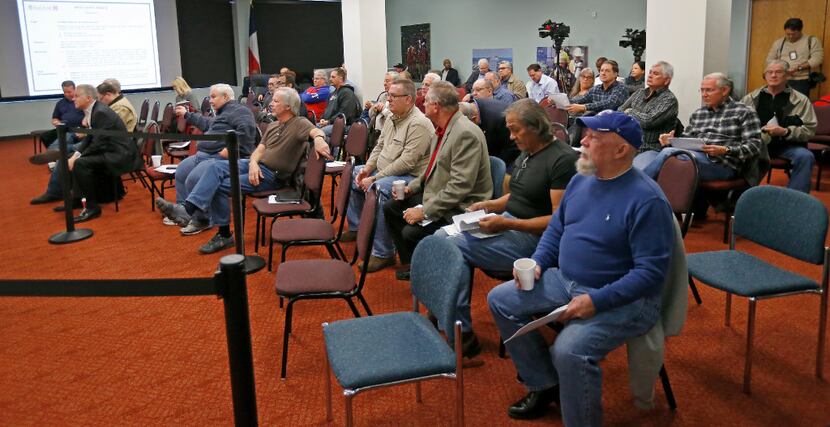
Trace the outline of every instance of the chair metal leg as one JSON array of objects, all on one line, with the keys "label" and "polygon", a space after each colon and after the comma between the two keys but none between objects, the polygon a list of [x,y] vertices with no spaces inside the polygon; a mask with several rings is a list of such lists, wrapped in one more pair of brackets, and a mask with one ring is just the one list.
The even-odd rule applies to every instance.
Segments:
[{"label": "chair metal leg", "polygon": [[361,303],[368,316],[372,316],[373,315],[365,299],[362,294],[363,293],[358,293],[357,296],[358,299]]},{"label": "chair metal leg", "polygon": [[346,427],[353,427],[352,400],[354,396],[354,392],[351,390],[344,390],[343,395],[344,393],[345,409],[346,423]]},{"label": "chair metal leg", "polygon": [[[326,407],[326,417],[327,421],[331,421],[333,419],[332,408],[331,381],[331,376],[328,356],[327,353],[327,348],[325,345],[325,339],[324,341],[324,375],[325,385]],[[328,324],[327,322],[322,324],[324,331]]]},{"label": "chair metal leg", "polygon": [[268,244],[269,242],[268,261],[268,272],[272,271],[273,248],[273,240],[271,236],[269,234]]},{"label": "chair metal leg", "polygon": [[504,342],[503,342],[500,337],[499,343],[498,356],[503,359],[506,358],[506,350]]},{"label": "chair metal leg", "polygon": [[672,411],[676,410],[677,406],[676,402],[671,386],[667,372],[664,364],[659,373],[664,392],[666,396],[667,402],[669,406]]},{"label": "chair metal leg", "polygon": [[348,262],[348,259],[344,251],[337,240],[335,243],[335,246],[338,251],[340,255],[340,259]]},{"label": "chair metal leg", "polygon": [[819,327],[817,349],[816,375],[818,378],[823,380],[824,351],[826,342],[826,334],[828,303],[828,290],[825,286],[821,295],[819,322]]},{"label": "chair metal leg", "polygon": [[415,383],[415,388],[416,402],[418,403],[422,403],[421,383],[420,381],[419,381]]},{"label": "chair metal leg", "polygon": [[818,167],[816,181],[815,191],[820,191],[820,186],[822,174],[822,165],[821,160],[822,162],[823,158],[821,158],[816,161]]},{"label": "chair metal leg", "polygon": [[725,326],[728,327],[730,326],[731,308],[731,293],[726,292],[725,314]]},{"label": "chair metal leg", "polygon": [[462,427],[464,426],[464,384],[463,361],[461,331],[461,322],[456,320],[454,330],[454,345],[456,360],[456,406],[457,426]]},{"label": "chair metal leg", "polygon": [[702,304],[702,300],[697,289],[693,279],[691,275],[689,273],[689,286],[692,292],[694,298],[697,304],[700,305]]},{"label": "chair metal leg", "polygon": [[284,305],[284,299],[281,295],[279,298],[279,308],[282,309]]},{"label": "chair metal leg", "polygon": [[288,348],[289,342],[289,337],[291,330],[291,326],[293,306],[294,300],[289,300],[285,313],[285,321],[283,342],[283,346],[281,366],[281,380],[286,378]]},{"label": "chair metal leg", "polygon": [[284,243],[280,246],[282,246],[281,251],[281,263],[283,263],[287,260],[286,259],[287,250],[290,245],[286,243]]},{"label": "chair metal leg", "polygon": [[348,298],[344,298],[348,304],[354,315],[357,318],[361,317],[361,316],[359,312],[351,299],[351,298],[346,297]]},{"label": "chair metal leg", "polygon": [[748,319],[747,328],[746,347],[745,364],[744,377],[743,392],[748,395],[751,394],[751,379],[752,355],[755,323],[756,305],[756,298],[749,298]]},{"label": "chair metal leg", "polygon": [[255,252],[259,253],[258,252],[259,245],[260,227],[260,222],[261,216],[257,213],[256,223],[255,232]]}]

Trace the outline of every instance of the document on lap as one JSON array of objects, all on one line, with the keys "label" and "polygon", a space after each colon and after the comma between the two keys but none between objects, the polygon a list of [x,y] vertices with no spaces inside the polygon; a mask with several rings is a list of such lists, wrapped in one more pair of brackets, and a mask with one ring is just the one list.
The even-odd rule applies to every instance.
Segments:
[{"label": "document on lap", "polygon": [[669,138],[670,143],[672,147],[687,150],[699,151],[703,151],[702,148],[705,143],[703,139],[697,138],[682,138],[679,137],[675,138]]},{"label": "document on lap", "polygon": [[549,95],[549,100],[555,104],[557,108],[562,109],[566,109],[571,105],[566,93],[555,93]]},{"label": "document on lap", "polygon": [[494,213],[487,213],[483,210],[476,210],[478,211],[469,212],[453,216],[453,223],[441,228],[450,236],[458,234],[462,232],[466,232],[473,236],[481,239],[496,236],[502,233],[487,233],[480,230],[479,222],[482,218],[496,216]]},{"label": "document on lap", "polygon": [[170,174],[174,174],[178,165],[176,164],[169,164],[165,165],[162,165],[154,169],[158,172],[161,173]]},{"label": "document on lap", "polygon": [[555,322],[566,309],[569,306],[566,304],[554,310],[545,316],[529,323],[525,325],[518,330],[510,337],[503,342],[506,344],[515,338],[524,335],[549,323]]}]

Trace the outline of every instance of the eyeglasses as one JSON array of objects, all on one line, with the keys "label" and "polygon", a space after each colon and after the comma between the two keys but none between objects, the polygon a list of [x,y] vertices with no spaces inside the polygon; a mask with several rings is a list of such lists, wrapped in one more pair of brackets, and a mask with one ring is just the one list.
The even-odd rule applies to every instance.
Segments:
[{"label": "eyeglasses", "polygon": [[498,70],[505,70],[509,68],[506,67],[498,67]]},{"label": "eyeglasses", "polygon": [[771,75],[784,75],[786,71],[782,70],[768,70],[764,72],[766,73],[764,74]]},{"label": "eyeglasses", "polygon": [[388,93],[388,97],[390,100],[393,99],[409,96],[410,95],[404,94],[396,94]]}]

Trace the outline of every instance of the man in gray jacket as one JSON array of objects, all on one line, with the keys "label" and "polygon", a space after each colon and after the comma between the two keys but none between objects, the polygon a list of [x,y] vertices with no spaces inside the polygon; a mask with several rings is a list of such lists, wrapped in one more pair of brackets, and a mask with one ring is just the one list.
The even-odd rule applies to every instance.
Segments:
[{"label": "man in gray jacket", "polygon": [[[353,179],[348,214],[350,232],[344,236],[347,240],[354,240],[362,210],[365,191],[374,184],[379,193],[381,205],[391,198],[392,185],[394,181],[402,180],[408,183],[426,170],[430,140],[434,132],[434,126],[415,105],[416,92],[414,84],[410,79],[396,78],[388,88],[388,103],[392,116],[385,121],[379,138],[365,166],[356,166],[353,172]],[[368,267],[370,273],[394,264],[394,246],[386,227],[382,209],[378,214],[373,248]]]}]

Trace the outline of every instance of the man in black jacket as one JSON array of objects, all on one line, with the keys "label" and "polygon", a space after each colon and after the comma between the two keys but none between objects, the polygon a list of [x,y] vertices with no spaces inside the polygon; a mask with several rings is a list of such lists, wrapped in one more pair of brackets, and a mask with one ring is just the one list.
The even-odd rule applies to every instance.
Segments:
[{"label": "man in black jacket", "polygon": [[354,92],[354,88],[350,85],[346,84],[346,78],[347,74],[344,68],[336,68],[331,71],[330,82],[335,89],[329,99],[325,110],[319,123],[328,138],[331,134],[332,124],[337,115],[342,113],[345,117],[347,126],[354,122],[360,115],[362,111],[361,104]]},{"label": "man in black jacket", "polygon": [[454,68],[452,66],[450,59],[444,59],[443,64],[443,69],[441,73],[441,80],[447,81],[457,87],[461,84],[458,71]]},{"label": "man in black jacket", "polygon": [[[127,135],[121,136],[87,135],[80,145],[79,149],[68,161],[69,170],[73,172],[74,179],[80,196],[86,198],[85,208],[74,220],[78,222],[88,221],[101,215],[101,210],[97,203],[97,191],[100,186],[101,176],[119,177],[134,168],[138,156],[137,147]],[[96,89],[90,85],[78,85],[76,89],[75,105],[79,110],[83,110],[92,130],[127,131],[124,123],[114,111],[102,102],[96,102]]]}]

